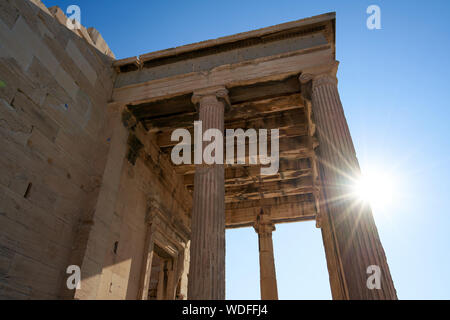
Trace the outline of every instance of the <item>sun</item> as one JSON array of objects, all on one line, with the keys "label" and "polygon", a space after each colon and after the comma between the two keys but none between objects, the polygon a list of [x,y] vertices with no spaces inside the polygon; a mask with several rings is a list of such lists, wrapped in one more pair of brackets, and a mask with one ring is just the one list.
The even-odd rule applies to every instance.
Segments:
[{"label": "sun", "polygon": [[370,204],[374,211],[381,211],[385,212],[394,202],[396,195],[395,179],[391,173],[376,170],[366,170],[355,182],[353,189],[354,194],[358,199],[360,201]]}]

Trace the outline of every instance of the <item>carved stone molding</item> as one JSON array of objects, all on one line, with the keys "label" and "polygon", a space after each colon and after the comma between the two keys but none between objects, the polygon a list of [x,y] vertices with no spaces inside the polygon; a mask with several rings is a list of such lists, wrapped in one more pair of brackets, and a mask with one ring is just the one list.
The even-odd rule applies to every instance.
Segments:
[{"label": "carved stone molding", "polygon": [[176,237],[181,240],[185,243],[189,241],[191,236],[191,230],[175,217],[171,216],[170,215],[167,209],[164,208],[157,200],[150,198],[147,202],[147,208],[145,220],[146,224],[150,224],[155,223],[158,225],[162,225],[166,230],[170,230]]}]

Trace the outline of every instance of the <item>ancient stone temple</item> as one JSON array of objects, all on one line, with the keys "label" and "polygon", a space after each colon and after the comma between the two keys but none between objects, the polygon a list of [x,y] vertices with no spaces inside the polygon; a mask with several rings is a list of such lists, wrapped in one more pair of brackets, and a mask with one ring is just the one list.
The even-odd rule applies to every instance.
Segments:
[{"label": "ancient stone temple", "polygon": [[[74,26],[59,7],[47,8],[38,0],[0,0],[0,299],[225,299],[225,228],[254,228],[259,240],[261,299],[278,299],[272,237],[277,224],[315,220],[322,233],[333,299],[396,299],[396,293],[385,256],[369,206],[357,202],[348,190],[360,170],[339,95],[336,74],[338,66],[335,56],[335,14],[331,13],[221,38],[117,60],[97,29]],[[252,162],[249,155],[233,163],[174,163],[170,156],[178,142],[172,139],[173,130],[185,128],[195,136],[194,121],[201,121],[203,131],[210,129],[278,129],[278,172],[268,175],[261,175],[262,161]],[[380,286],[372,289],[368,284],[369,266],[379,267]],[[81,271],[81,281],[71,288],[69,279],[77,268]],[[194,159],[194,138],[188,145],[189,158]],[[244,136],[240,141],[249,151],[253,143]],[[208,147],[200,143],[200,152]]]}]

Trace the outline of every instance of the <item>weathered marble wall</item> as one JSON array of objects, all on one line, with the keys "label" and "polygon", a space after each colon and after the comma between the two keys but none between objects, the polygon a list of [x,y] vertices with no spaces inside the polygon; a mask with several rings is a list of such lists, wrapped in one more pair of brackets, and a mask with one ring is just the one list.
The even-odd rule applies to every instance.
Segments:
[{"label": "weathered marble wall", "polygon": [[[103,232],[91,232],[92,242],[103,243],[106,237],[106,253],[101,264],[101,272],[94,272],[86,282],[82,281],[82,289],[78,290],[75,299],[137,299],[146,272],[143,259],[147,254],[145,243],[150,235],[153,241],[160,240],[159,245],[163,250],[168,249],[169,255],[174,247],[179,252],[175,256],[178,262],[174,269],[177,280],[181,277],[181,291],[186,296],[187,275],[188,267],[183,260],[189,259],[190,215],[192,204],[192,197],[184,186],[182,177],[178,176],[173,169],[169,158],[162,153],[154,141],[154,137],[146,132],[139,123],[136,128],[130,129],[130,135],[141,142],[140,147],[133,150],[135,157],[130,156],[130,143],[132,139],[128,139],[127,151],[120,174],[119,189],[113,204],[114,210],[110,213],[112,217],[108,223],[108,229]],[[147,234],[151,230],[159,230],[158,236]],[[148,228],[148,223],[155,224],[153,228]],[[118,249],[114,251],[114,243]],[[147,250],[152,250],[151,244]],[[156,214],[158,218],[152,218]]]},{"label": "weathered marble wall", "polygon": [[[161,237],[179,246],[178,265],[174,271],[181,280],[181,293],[186,297],[190,217],[192,198],[184,186],[182,177],[177,176],[168,159],[164,158],[154,140],[140,125],[128,127],[124,124],[121,113],[124,106],[108,105],[116,76],[112,66],[113,54],[97,30],[90,29],[69,30],[66,26],[67,18],[61,9],[54,7],[48,9],[38,0],[0,0],[0,288],[0,299],[136,299],[141,289],[148,228],[149,203],[158,207],[162,218],[156,219]],[[82,287],[76,291],[66,289],[66,267],[72,264],[81,266]],[[142,146],[130,160],[130,134],[140,139]]]},{"label": "weathered marble wall", "polygon": [[48,9],[38,0],[0,0],[0,241],[0,299],[58,298],[66,279],[66,269],[82,217],[94,209],[109,148],[109,129],[107,125],[107,102],[110,97],[115,75],[111,67],[113,55],[99,33],[94,29],[69,30],[65,25],[66,18],[61,10],[55,7]]}]

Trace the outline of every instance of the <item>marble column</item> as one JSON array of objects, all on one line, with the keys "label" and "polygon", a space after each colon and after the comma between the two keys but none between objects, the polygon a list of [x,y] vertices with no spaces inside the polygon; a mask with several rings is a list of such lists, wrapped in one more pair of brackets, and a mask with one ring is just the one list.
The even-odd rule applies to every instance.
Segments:
[{"label": "marble column", "polygon": [[[192,300],[204,299],[209,300],[225,300],[225,203],[224,164],[205,164],[202,160],[202,164],[196,164],[194,180],[193,205],[191,235],[190,267],[188,283],[188,298]],[[194,92],[192,100],[199,113],[199,121],[202,121],[202,129],[203,133],[210,128],[214,128],[224,132],[224,115],[225,109],[228,104],[227,91],[224,87],[216,87]],[[204,148],[209,143],[203,143],[202,152]]]},{"label": "marble column", "polygon": [[275,229],[274,225],[267,214],[261,214],[257,216],[257,221],[254,227],[256,232],[258,235],[259,251],[260,273],[260,282],[261,300],[278,300],[276,275],[273,248],[272,233]]},{"label": "marble column", "polygon": [[[312,110],[317,132],[319,144],[317,151],[322,191],[320,223],[330,277],[333,299],[397,299],[396,293],[382,245],[375,224],[370,206],[360,201],[351,190],[360,173],[359,166],[354,147],[338,92],[336,74],[339,63],[335,62],[331,64],[303,72],[300,77],[302,85],[312,102]],[[367,282],[372,283],[374,278],[369,278],[374,274],[372,265],[380,271],[375,277],[379,276],[381,287],[371,289]]]}]

